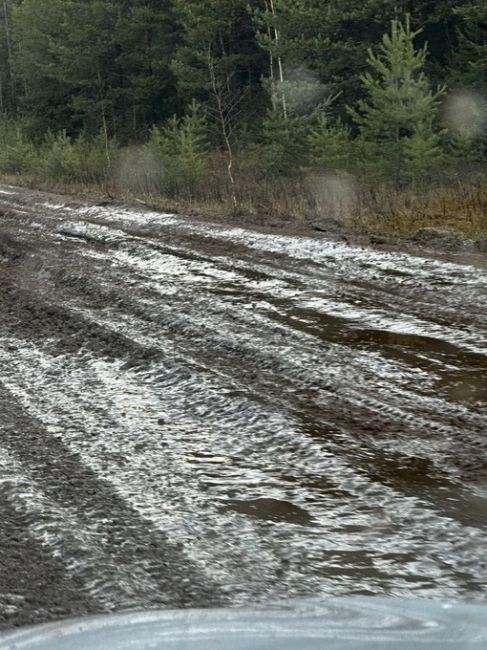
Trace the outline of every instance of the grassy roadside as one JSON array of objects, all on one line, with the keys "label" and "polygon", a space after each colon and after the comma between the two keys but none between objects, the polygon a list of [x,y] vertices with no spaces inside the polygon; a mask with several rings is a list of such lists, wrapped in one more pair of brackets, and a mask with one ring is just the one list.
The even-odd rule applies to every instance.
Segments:
[{"label": "grassy roadside", "polygon": [[275,188],[263,196],[262,188],[257,188],[254,196],[248,187],[244,192],[237,211],[233,210],[229,200],[175,198],[153,192],[129,190],[114,182],[98,183],[61,182],[28,175],[3,175],[0,179],[2,183],[98,201],[114,201],[145,206],[158,211],[186,215],[222,223],[252,225],[275,228],[281,226],[308,227],[313,222],[335,231],[342,229],[358,234],[409,237],[425,228],[449,228],[457,232],[459,236],[467,239],[482,240],[487,237],[487,175],[484,184],[477,178],[475,183],[459,182],[449,187],[437,187],[423,192],[395,191],[385,186],[373,189],[359,188],[340,177],[305,180],[301,188],[296,184],[279,192]]},{"label": "grassy roadside", "polygon": [[409,236],[424,228],[451,228],[459,232],[464,238],[479,239],[487,236],[487,177],[484,185],[460,183],[452,187],[438,187],[427,192],[417,193],[410,191],[391,193],[376,197],[366,208],[363,213],[356,221],[359,228],[365,232]]}]

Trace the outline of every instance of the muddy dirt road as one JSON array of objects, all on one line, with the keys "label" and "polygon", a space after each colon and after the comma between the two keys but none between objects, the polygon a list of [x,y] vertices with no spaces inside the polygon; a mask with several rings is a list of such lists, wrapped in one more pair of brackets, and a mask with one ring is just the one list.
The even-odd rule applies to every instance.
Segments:
[{"label": "muddy dirt road", "polygon": [[320,237],[277,236],[198,223],[176,217],[111,206],[69,204],[69,199],[3,186],[0,195],[0,628],[71,615],[131,608],[249,604],[304,595],[383,594],[406,597],[453,598],[487,602],[487,271],[481,267],[358,247]]}]

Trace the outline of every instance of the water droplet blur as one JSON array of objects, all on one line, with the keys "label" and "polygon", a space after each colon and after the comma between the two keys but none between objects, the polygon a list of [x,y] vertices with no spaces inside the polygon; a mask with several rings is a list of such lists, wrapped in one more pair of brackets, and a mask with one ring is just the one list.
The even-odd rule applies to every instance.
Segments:
[{"label": "water droplet blur", "polygon": [[114,177],[119,187],[125,190],[136,192],[146,192],[150,194],[160,188],[165,175],[162,160],[154,153],[143,147],[132,146],[121,151],[115,163]]},{"label": "water droplet blur", "polygon": [[283,85],[283,90],[285,94],[289,115],[293,116],[306,115],[318,107],[318,105],[325,101],[327,94],[326,87],[319,80],[316,74],[303,67],[285,69],[285,79]]},{"label": "water droplet blur", "polygon": [[342,220],[349,218],[357,209],[358,199],[357,189],[355,179],[350,174],[340,173],[324,173],[322,174],[316,174],[309,178],[309,182],[315,201],[318,215],[323,218]]},{"label": "water droplet blur", "polygon": [[450,94],[445,103],[444,112],[444,118],[449,127],[462,137],[469,139],[477,138],[487,131],[487,102],[481,94],[474,91],[459,91]]}]

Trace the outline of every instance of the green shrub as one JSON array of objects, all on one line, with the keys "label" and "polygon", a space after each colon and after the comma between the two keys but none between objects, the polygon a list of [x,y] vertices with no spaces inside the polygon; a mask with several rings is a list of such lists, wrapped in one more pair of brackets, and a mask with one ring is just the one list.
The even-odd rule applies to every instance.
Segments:
[{"label": "green shrub", "polygon": [[107,151],[105,139],[102,134],[90,140],[81,134],[75,141],[68,137],[65,130],[55,135],[51,133],[47,135],[42,148],[42,159],[44,172],[47,177],[54,180],[85,183],[101,182],[106,178],[111,157],[115,148],[114,143],[110,143]]},{"label": "green shrub", "polygon": [[310,150],[310,162],[313,167],[318,167],[323,169],[340,170],[349,170],[353,159],[353,142],[351,141],[350,130],[347,126],[340,122],[330,125],[325,115],[321,115],[316,126],[312,128],[308,139]]},{"label": "green shrub", "polygon": [[162,184],[161,190],[167,194],[173,196],[183,195],[192,198],[199,194],[207,168],[206,164],[207,144],[207,123],[198,104],[193,102],[187,114],[181,119],[173,116],[164,127],[154,127],[151,132],[149,141],[146,146],[149,152],[156,155],[163,165]]},{"label": "green shrub", "polygon": [[307,140],[309,131],[309,116],[300,116],[284,118],[279,111],[271,111],[266,117],[263,122],[262,142],[258,146],[258,150],[262,172],[267,176],[291,175],[297,172],[307,160],[308,154]]},{"label": "green shrub", "polygon": [[361,139],[372,144],[370,151],[376,149],[374,157],[385,178],[392,178],[398,186],[405,180],[423,182],[425,173],[435,168],[442,158],[440,143],[441,135],[436,125],[439,101],[444,92],[444,87],[433,91],[423,70],[427,57],[427,47],[416,49],[414,41],[421,30],[416,32],[411,30],[409,15],[403,23],[393,19],[391,32],[384,35],[377,54],[370,50],[368,57],[369,71],[360,77],[367,98],[358,101],[357,108],[349,107],[348,111],[359,128]]},{"label": "green shrub", "polygon": [[23,131],[22,125],[9,121],[2,121],[0,124],[0,172],[8,174],[34,174],[38,171],[39,163],[39,156],[35,147],[26,137]]}]

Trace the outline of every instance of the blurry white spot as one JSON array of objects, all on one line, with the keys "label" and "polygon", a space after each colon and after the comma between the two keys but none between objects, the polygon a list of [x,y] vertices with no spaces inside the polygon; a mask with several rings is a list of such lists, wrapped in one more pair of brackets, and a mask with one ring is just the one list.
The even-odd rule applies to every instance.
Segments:
[{"label": "blurry white spot", "polygon": [[164,175],[164,170],[162,162],[157,155],[145,148],[136,146],[123,149],[120,153],[115,164],[115,178],[121,189],[132,191],[141,191],[150,193],[156,191],[160,188]]},{"label": "blurry white spot", "polygon": [[434,621],[426,621],[424,624],[425,627],[430,628],[438,628],[439,626],[438,622]]},{"label": "blurry white spot", "polygon": [[473,91],[460,91],[452,94],[447,98],[444,109],[444,116],[447,124],[461,136],[468,139],[478,137],[485,132],[487,125],[487,101],[480,94]]},{"label": "blurry white spot", "polygon": [[326,93],[326,89],[321,83],[315,74],[303,67],[292,69],[286,69],[285,74],[285,80],[282,87],[286,98],[287,106],[290,115],[303,115],[310,112],[325,100]]},{"label": "blurry white spot", "polygon": [[357,204],[357,191],[353,177],[347,174],[320,174],[312,176],[309,180],[310,187],[315,199],[316,206],[318,214],[322,217],[336,219],[342,219],[351,216],[355,211]]}]

